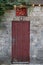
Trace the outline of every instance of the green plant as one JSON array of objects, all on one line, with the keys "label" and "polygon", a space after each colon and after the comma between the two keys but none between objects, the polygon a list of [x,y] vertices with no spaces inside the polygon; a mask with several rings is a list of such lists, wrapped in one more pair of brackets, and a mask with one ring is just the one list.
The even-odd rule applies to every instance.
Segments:
[{"label": "green plant", "polygon": [[8,10],[13,9],[13,5],[11,4],[9,0],[0,0],[0,22],[3,22],[2,19],[6,10]]},{"label": "green plant", "polygon": [[9,0],[0,0],[0,16],[4,14],[6,10],[11,9],[13,9],[13,5],[11,4]]}]

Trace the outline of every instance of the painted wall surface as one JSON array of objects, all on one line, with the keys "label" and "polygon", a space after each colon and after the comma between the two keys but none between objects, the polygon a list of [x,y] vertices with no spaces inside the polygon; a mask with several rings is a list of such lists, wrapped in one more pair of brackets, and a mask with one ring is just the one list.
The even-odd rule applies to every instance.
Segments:
[{"label": "painted wall surface", "polygon": [[[30,13],[28,8],[28,16],[27,17],[23,17],[23,20],[30,20],[30,58],[31,58],[31,63],[42,63],[43,62],[43,7],[34,7],[34,8],[33,7]],[[18,21],[21,20],[21,17],[16,17],[16,15],[15,15],[15,10],[8,11],[5,13],[4,18],[5,18],[5,22],[4,23],[6,25],[6,29],[4,31],[3,30],[0,30],[0,59],[1,61],[5,62],[4,59],[6,59],[6,62],[9,62],[9,60],[8,59],[11,59],[11,48],[12,48],[12,32],[11,29],[12,29],[12,20],[18,20]],[[37,59],[39,59],[38,61]],[[36,58],[38,58],[36,59]],[[7,58],[7,59],[6,59]],[[40,61],[40,62],[39,62]]]}]

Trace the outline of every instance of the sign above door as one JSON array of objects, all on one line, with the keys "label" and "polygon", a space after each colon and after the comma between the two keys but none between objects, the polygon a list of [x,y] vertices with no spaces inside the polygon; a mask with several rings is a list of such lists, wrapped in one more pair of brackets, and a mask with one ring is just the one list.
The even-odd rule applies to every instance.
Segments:
[{"label": "sign above door", "polygon": [[27,16],[27,8],[25,7],[19,8],[21,7],[17,7],[16,10],[16,16]]}]

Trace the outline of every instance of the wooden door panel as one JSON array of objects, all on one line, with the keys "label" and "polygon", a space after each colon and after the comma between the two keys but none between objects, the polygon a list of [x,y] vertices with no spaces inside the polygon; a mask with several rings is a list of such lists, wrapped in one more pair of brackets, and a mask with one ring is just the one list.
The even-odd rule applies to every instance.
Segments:
[{"label": "wooden door panel", "polygon": [[16,58],[17,62],[24,62],[28,61],[29,63],[30,59],[30,22],[28,21],[21,21],[23,22],[17,21],[13,21],[12,24],[12,59],[14,62]]}]

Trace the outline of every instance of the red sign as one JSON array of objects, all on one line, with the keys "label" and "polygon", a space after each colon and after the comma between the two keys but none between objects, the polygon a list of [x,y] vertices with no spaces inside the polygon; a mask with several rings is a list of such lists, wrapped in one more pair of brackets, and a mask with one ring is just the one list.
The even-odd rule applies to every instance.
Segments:
[{"label": "red sign", "polygon": [[16,16],[27,16],[27,8],[21,8],[17,7],[16,10]]}]

